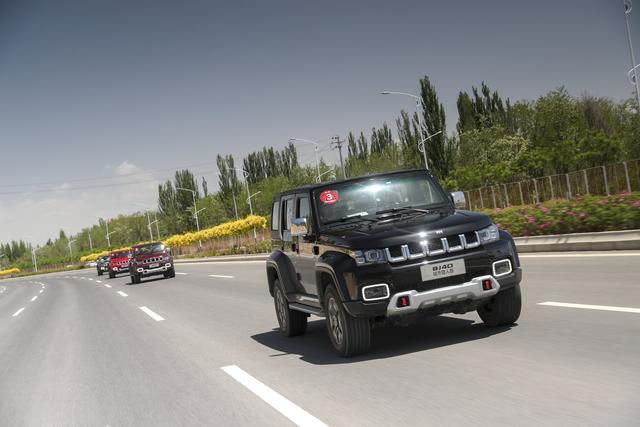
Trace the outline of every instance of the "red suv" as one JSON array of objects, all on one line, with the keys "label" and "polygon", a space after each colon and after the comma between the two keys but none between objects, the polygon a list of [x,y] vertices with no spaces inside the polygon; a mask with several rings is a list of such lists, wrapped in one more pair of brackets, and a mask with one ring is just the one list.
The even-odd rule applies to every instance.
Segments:
[{"label": "red suv", "polygon": [[175,277],[175,270],[172,256],[169,249],[165,247],[162,242],[155,242],[151,243],[141,244],[132,247],[132,256],[130,266],[130,275],[132,284],[140,283],[142,277],[146,277],[154,275],[164,275],[165,278],[171,278]]},{"label": "red suv", "polygon": [[115,278],[117,274],[127,272],[129,271],[129,264],[131,256],[131,252],[130,248],[125,250],[117,251],[110,252],[109,265],[109,278]]}]

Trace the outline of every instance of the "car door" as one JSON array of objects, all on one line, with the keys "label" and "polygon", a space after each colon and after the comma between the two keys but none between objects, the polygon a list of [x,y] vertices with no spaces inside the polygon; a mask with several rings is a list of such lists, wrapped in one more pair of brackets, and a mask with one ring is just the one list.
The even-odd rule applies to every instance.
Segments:
[{"label": "car door", "polygon": [[[304,236],[295,236],[293,239],[296,255],[295,256],[295,264],[302,286],[307,294],[312,295],[317,295],[315,271],[315,265],[317,256],[314,252],[315,240]],[[313,236],[313,221],[310,206],[310,201],[307,193],[296,195],[295,204],[295,218],[305,218],[307,222],[308,235]]]}]

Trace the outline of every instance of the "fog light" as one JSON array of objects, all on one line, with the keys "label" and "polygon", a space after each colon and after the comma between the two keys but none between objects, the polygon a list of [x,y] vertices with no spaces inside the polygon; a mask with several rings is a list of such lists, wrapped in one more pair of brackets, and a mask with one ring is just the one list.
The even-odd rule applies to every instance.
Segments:
[{"label": "fog light", "polygon": [[484,279],[482,282],[483,290],[487,291],[492,289],[492,281],[489,279]]},{"label": "fog light", "polygon": [[493,272],[494,277],[500,277],[508,274],[512,272],[512,268],[511,263],[509,259],[502,259],[504,260],[497,261],[492,264]]},{"label": "fog light", "polygon": [[389,290],[388,285],[383,283],[384,284],[379,284],[369,285],[362,288],[362,296],[365,301],[372,301],[385,299],[389,297]]}]

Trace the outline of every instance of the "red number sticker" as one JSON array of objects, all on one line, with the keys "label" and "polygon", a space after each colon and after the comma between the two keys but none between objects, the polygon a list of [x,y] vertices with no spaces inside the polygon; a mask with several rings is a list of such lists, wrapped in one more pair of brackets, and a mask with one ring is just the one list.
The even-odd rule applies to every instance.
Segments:
[{"label": "red number sticker", "polygon": [[333,204],[339,201],[339,197],[337,192],[333,190],[326,190],[321,193],[319,197],[321,202],[325,204]]}]

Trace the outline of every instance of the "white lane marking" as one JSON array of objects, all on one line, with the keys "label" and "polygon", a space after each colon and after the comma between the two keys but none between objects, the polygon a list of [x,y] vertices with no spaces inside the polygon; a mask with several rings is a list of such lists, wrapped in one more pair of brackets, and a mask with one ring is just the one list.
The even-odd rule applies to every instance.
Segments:
[{"label": "white lane marking", "polygon": [[640,313],[640,308],[623,307],[609,306],[600,305],[578,304],[571,303],[553,302],[542,302],[537,305],[552,306],[570,308],[574,308],[587,309],[609,311],[621,312],[636,313]]},{"label": "white lane marking", "polygon": [[209,264],[239,264],[237,265],[243,264],[258,263],[265,264],[266,262],[266,258],[263,260],[237,261],[212,261],[190,262],[181,262],[176,264],[179,265],[200,265],[205,266]]},{"label": "white lane marking", "polygon": [[112,286],[108,284],[104,284],[105,287],[109,288],[113,287]]},{"label": "white lane marking", "polygon": [[576,253],[542,254],[528,253],[519,254],[519,258],[549,258],[576,257],[621,257],[636,256],[640,256],[640,253],[618,253],[620,254],[612,253]]},{"label": "white lane marking", "polygon": [[327,425],[286,398],[235,365],[231,365],[220,368],[226,373],[255,394],[260,398],[298,426],[327,426]]},{"label": "white lane marking", "polygon": [[145,306],[142,306],[138,308],[141,310],[152,318],[157,321],[161,321],[165,320],[164,318]]},{"label": "white lane marking", "polygon": [[88,280],[93,281],[93,279],[92,278],[88,278]]},{"label": "white lane marking", "polygon": [[39,293],[43,293],[43,292],[42,288],[39,292]]},{"label": "white lane marking", "polygon": [[181,272],[177,272],[174,274],[181,275],[187,275],[188,273]]},{"label": "white lane marking", "polygon": [[102,281],[98,280],[95,281],[98,283],[102,283]]},{"label": "white lane marking", "polygon": [[234,276],[226,275],[222,275],[210,274],[209,277],[216,278],[230,278],[228,279],[234,278]]},{"label": "white lane marking", "polygon": [[129,295],[127,294],[126,293],[122,291],[118,291],[117,293],[124,297],[126,297]]},{"label": "white lane marking", "polygon": [[31,302],[35,301],[38,297],[37,295],[35,296],[31,299]]},{"label": "white lane marking", "polygon": [[13,314],[12,317],[15,317],[19,315],[24,309],[24,307],[22,307]]}]

